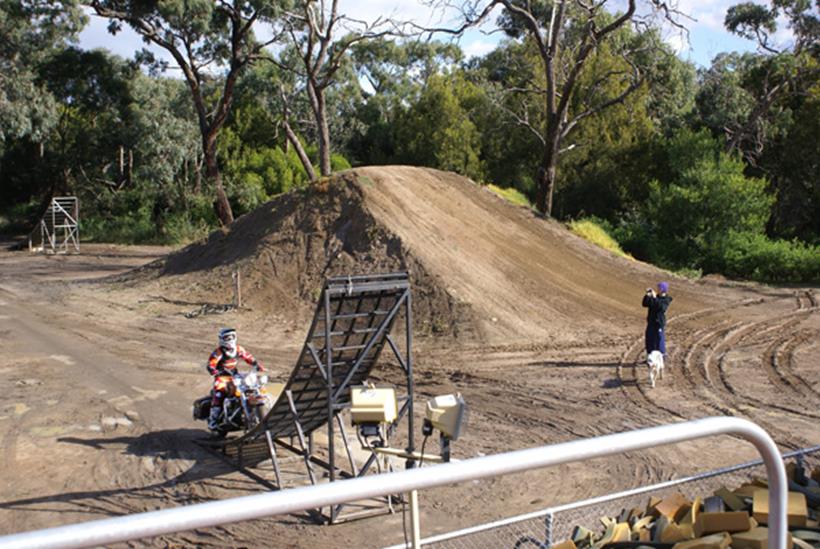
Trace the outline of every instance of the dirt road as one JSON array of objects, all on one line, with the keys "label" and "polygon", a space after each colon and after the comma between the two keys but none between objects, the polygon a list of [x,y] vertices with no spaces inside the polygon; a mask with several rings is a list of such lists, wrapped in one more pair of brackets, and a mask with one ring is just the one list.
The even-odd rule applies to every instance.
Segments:
[{"label": "dirt road", "polygon": [[[20,252],[0,252],[0,331],[3,351],[0,364],[7,391],[0,413],[3,478],[0,502],[0,532],[8,533],[257,492],[263,488],[196,444],[203,425],[190,419],[190,402],[210,387],[201,365],[213,346],[218,325],[236,325],[242,341],[278,376],[285,376],[296,358],[306,327],[297,320],[253,310],[200,316],[201,303],[169,299],[146,289],[98,279],[138,266],[164,253],[165,249],[87,246],[81,256],[47,257]],[[417,400],[422,404],[427,396],[461,390],[471,407],[469,426],[453,453],[462,458],[710,415],[730,414],[749,418],[767,428],[784,450],[820,443],[820,324],[815,289],[743,288],[737,291],[721,287],[729,302],[672,315],[669,331],[671,358],[668,377],[654,390],[648,387],[643,365],[636,365],[642,344],[640,323],[630,336],[622,326],[598,345],[583,345],[576,340],[546,344],[444,345],[437,339],[421,339],[416,348]],[[727,437],[422,493],[423,535],[427,535],[598,494],[754,458],[753,448]],[[328,527],[315,526],[297,517],[281,517],[138,542],[137,546],[288,547],[377,547],[399,542],[403,538],[401,512],[385,517]],[[392,380],[395,370],[382,369],[381,379]],[[271,476],[264,463],[258,473]]]}]

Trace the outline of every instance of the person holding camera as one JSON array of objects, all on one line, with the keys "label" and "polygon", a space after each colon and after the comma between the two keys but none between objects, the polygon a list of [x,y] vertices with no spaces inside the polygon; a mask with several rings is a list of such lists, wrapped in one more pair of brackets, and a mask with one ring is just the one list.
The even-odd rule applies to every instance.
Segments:
[{"label": "person holding camera", "polygon": [[646,292],[643,298],[642,306],[648,309],[647,316],[647,325],[645,335],[645,345],[647,356],[653,351],[659,351],[666,356],[665,328],[666,320],[666,312],[673,298],[668,294],[669,286],[667,282],[659,282],[657,286],[657,294],[653,288],[647,288]]}]

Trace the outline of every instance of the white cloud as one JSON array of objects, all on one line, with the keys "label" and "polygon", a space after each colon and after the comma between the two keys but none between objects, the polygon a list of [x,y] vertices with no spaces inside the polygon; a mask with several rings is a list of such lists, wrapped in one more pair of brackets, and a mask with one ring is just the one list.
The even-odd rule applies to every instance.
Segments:
[{"label": "white cloud", "polygon": [[664,41],[669,45],[676,54],[681,54],[690,50],[691,48],[689,41],[685,33],[683,31],[671,34],[664,37]]},{"label": "white cloud", "polygon": [[468,42],[462,42],[461,45],[463,51],[466,59],[474,57],[480,57],[492,51],[497,46],[496,42],[488,40],[473,40]]},{"label": "white cloud", "polygon": [[89,22],[79,35],[79,46],[88,50],[99,48],[106,49],[115,54],[125,58],[133,58],[135,52],[141,49],[146,48],[153,52],[159,58],[173,63],[171,56],[163,49],[146,44],[140,35],[124,24],[119,32],[115,35],[111,35],[108,31],[109,19],[95,15],[91,8],[86,7],[85,11],[89,18]]},{"label": "white cloud", "polygon": [[694,22],[690,22],[688,26],[695,26],[708,28],[714,30],[723,30],[723,23],[727,9],[738,0],[679,0],[677,7],[678,10],[695,20]]}]

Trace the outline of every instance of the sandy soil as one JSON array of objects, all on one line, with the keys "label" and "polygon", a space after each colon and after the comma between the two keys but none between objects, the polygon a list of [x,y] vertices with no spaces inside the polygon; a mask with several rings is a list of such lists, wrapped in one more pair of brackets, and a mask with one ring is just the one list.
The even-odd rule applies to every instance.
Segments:
[{"label": "sandy soil", "polygon": [[[355,268],[412,268],[421,312],[415,351],[417,418],[427,397],[458,390],[470,404],[469,428],[454,448],[455,457],[465,458],[699,417],[727,414],[749,418],[768,430],[783,450],[820,444],[820,319],[815,288],[776,288],[714,280],[691,283],[636,262],[616,258],[570,235],[556,223],[541,220],[458,177],[429,170],[396,167],[353,171],[340,187],[302,196],[306,210],[292,196],[287,207],[271,203],[223,235],[169,256],[163,248],[86,245],[81,255],[52,257],[0,251],[0,331],[3,351],[0,366],[8,391],[0,410],[3,479],[0,500],[0,534],[259,492],[265,488],[195,442],[203,436],[202,423],[190,419],[190,402],[210,388],[202,367],[220,325],[237,326],[242,341],[279,377],[286,376],[299,353],[312,309],[311,297],[322,276]],[[552,505],[752,459],[755,450],[732,437],[723,437],[422,493],[422,531],[425,536]],[[317,526],[300,517],[280,517],[136,542],[134,546],[272,547],[381,547],[403,540],[401,512],[332,526]],[[662,278],[670,279],[675,300],[670,311],[668,377],[650,390],[642,360],[642,290]],[[217,315],[206,305],[230,302],[230,274],[240,268],[249,307]],[[378,382],[399,381],[399,372],[387,362],[377,373]],[[254,472],[272,479],[269,462]],[[363,222],[340,231],[351,215]],[[286,460],[285,469],[296,471],[299,462]]]}]

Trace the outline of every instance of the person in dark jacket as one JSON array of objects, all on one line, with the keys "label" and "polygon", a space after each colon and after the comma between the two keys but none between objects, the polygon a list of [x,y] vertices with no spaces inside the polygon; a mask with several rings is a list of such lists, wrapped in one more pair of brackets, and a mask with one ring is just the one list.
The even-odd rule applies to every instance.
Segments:
[{"label": "person in dark jacket", "polygon": [[653,288],[648,288],[643,298],[642,306],[648,309],[647,316],[647,325],[645,335],[645,345],[647,356],[651,352],[657,350],[666,355],[665,331],[666,317],[666,312],[673,298],[668,295],[669,286],[667,282],[659,282],[657,286],[658,289],[657,294]]}]

